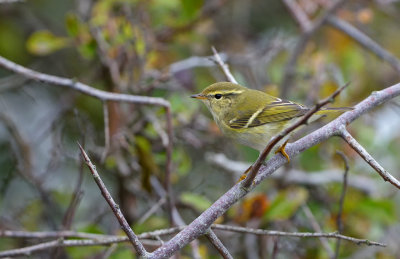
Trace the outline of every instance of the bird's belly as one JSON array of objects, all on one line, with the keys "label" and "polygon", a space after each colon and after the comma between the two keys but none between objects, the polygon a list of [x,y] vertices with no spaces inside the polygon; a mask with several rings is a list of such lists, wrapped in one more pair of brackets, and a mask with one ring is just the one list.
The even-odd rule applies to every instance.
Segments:
[{"label": "bird's belly", "polygon": [[280,126],[272,124],[265,124],[260,126],[256,127],[241,129],[234,131],[228,129],[224,130],[225,127],[221,127],[221,129],[225,135],[235,140],[241,144],[245,145],[260,151],[263,151],[271,137],[280,132],[281,128]]}]

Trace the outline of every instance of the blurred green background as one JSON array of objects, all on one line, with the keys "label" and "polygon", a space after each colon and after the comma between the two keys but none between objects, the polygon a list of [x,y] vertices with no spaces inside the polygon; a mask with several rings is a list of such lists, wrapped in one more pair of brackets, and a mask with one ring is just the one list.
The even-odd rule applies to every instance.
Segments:
[{"label": "blurred green background", "polygon": [[[105,91],[166,98],[171,103],[173,120],[172,189],[177,207],[185,222],[189,223],[236,182],[247,163],[255,162],[258,152],[236,144],[222,136],[209,113],[201,103],[188,97],[214,82],[226,80],[220,68],[209,59],[215,46],[240,84],[280,96],[285,65],[302,33],[282,1],[196,0],[108,0],[90,1],[31,0],[17,3],[0,4],[0,55],[17,63],[48,74],[71,78]],[[165,111],[157,106],[107,103],[110,146],[105,148],[104,115],[101,101],[66,88],[29,80],[0,68],[0,229],[40,231],[67,229],[106,234],[122,234],[118,223],[81,160],[76,141],[82,143],[130,223],[137,233],[171,227],[159,184],[163,182],[166,162],[166,130]],[[324,232],[336,231],[344,162],[335,152],[341,150],[349,160],[349,183],[343,209],[343,234],[386,243],[386,248],[359,246],[349,242],[341,242],[339,258],[397,258],[400,254],[400,196],[398,190],[387,183],[339,138],[333,138],[302,153],[219,219],[218,223],[284,231],[314,231],[308,211],[312,214]],[[295,71],[294,83],[285,97],[308,106],[327,96],[344,83],[351,82],[349,86],[336,100],[333,106],[353,106],[371,93],[398,82],[399,76],[390,66],[341,32],[325,24],[309,40],[299,58]],[[394,177],[400,178],[400,106],[394,99],[350,124],[349,131]],[[226,232],[216,232],[235,258],[331,258],[336,242],[329,239],[324,247],[319,239],[273,238]],[[400,56],[400,1],[360,1],[350,0],[338,10],[337,16],[361,30],[396,56]],[[100,258],[107,247],[76,247],[64,249],[53,249],[34,254],[29,258]],[[298,0],[299,5],[312,20],[322,14],[329,1]],[[34,240],[0,238],[0,251],[35,244]],[[218,254],[206,239],[200,238],[200,253],[203,258],[219,258]],[[120,244],[109,258],[136,258],[128,244]],[[328,118],[311,125],[297,134],[293,140],[322,125],[333,118]],[[181,251],[182,258],[192,258],[190,246]],[[162,204],[150,214],[146,213],[158,203]]]}]

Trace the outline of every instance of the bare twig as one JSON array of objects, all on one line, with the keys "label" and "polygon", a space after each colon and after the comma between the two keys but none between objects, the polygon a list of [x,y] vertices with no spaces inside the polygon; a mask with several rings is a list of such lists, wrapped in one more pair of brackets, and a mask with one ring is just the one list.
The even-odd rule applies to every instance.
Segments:
[{"label": "bare twig", "polygon": [[[348,173],[349,169],[348,160],[344,153],[340,151],[335,152],[341,157],[344,163],[344,167],[343,180],[342,190],[339,202],[339,209],[336,222],[337,222],[338,233],[341,234],[343,231],[343,226],[342,217],[344,201],[346,193],[348,182]],[[334,258],[338,258],[339,254],[340,246],[340,241],[339,238],[336,242]]]},{"label": "bare twig", "polygon": [[394,177],[381,166],[369,153],[356,141],[347,130],[343,127],[339,133],[342,138],[349,144],[351,148],[357,152],[380,176],[386,181],[390,182],[393,185],[399,189],[400,189],[400,181],[398,180]]},{"label": "bare twig", "polygon": [[238,83],[234,77],[231,73],[227,64],[223,62],[223,61],[215,48],[216,47],[212,47],[212,50],[214,54],[214,58],[216,63],[221,67],[224,73],[228,80],[229,81],[235,84],[239,84]]},{"label": "bare twig", "polygon": [[106,158],[109,151],[110,145],[110,133],[109,118],[109,114],[108,103],[109,102],[105,101],[103,103],[103,112],[104,128],[104,132],[105,144],[103,152],[101,157],[101,161],[104,162],[105,158]]},{"label": "bare twig", "polygon": [[333,93],[325,99],[320,101],[312,108],[300,119],[294,123],[290,126],[286,128],[277,135],[271,138],[265,148],[261,153],[256,161],[252,166],[249,172],[247,177],[241,182],[244,188],[248,188],[253,182],[262,164],[265,160],[271,151],[274,146],[282,139],[290,133],[302,125],[307,124],[309,118],[324,106],[333,101],[336,96],[340,94],[349,84],[345,84],[345,85],[339,88]]},{"label": "bare twig", "polygon": [[174,204],[174,198],[172,192],[171,184],[172,162],[172,151],[173,147],[172,138],[173,140],[172,131],[172,122],[171,109],[169,105],[167,108],[166,106],[167,125],[168,143],[166,149],[166,163],[165,172],[164,187],[166,191],[167,199],[167,209],[171,223],[173,222],[172,215],[172,211],[175,205]]},{"label": "bare twig", "polygon": [[231,255],[227,249],[221,241],[212,230],[209,230],[205,235],[211,243],[218,251],[224,259],[233,259],[232,255]]},{"label": "bare twig", "polygon": [[137,222],[139,223],[137,224],[141,224],[145,221],[161,207],[166,201],[166,197],[165,196],[161,198],[160,198],[158,202],[154,204],[151,208],[146,211],[143,216],[141,216]]},{"label": "bare twig", "polygon": [[218,230],[229,231],[241,233],[248,233],[257,235],[274,236],[294,237],[311,238],[309,237],[316,238],[327,238],[340,239],[352,242],[358,244],[362,244],[370,246],[381,246],[385,248],[386,244],[384,244],[364,239],[359,239],[342,235],[336,232],[328,233],[321,233],[299,232],[287,232],[268,230],[247,228],[243,227],[233,226],[215,224],[211,226],[213,229]]},{"label": "bare twig", "polygon": [[170,103],[166,100],[162,98],[156,97],[140,96],[125,94],[116,93],[103,91],[82,83],[75,80],[46,74],[35,71],[19,65],[0,56],[0,65],[6,69],[22,75],[33,80],[36,80],[45,83],[57,85],[67,87],[81,92],[88,95],[99,99],[103,101],[110,101],[125,102],[141,104],[155,105],[165,107],[169,107]]},{"label": "bare twig", "polygon": [[0,4],[4,4],[19,3],[23,3],[26,1],[24,0],[0,0]]},{"label": "bare twig", "polygon": [[395,56],[386,50],[382,47],[376,42],[368,36],[347,22],[332,15],[328,17],[327,21],[330,25],[346,34],[352,38],[365,48],[369,50],[381,59],[389,63],[397,73],[400,73],[400,60]]},{"label": "bare twig", "polygon": [[[129,241],[129,237],[123,236],[107,235],[87,233],[71,231],[58,231],[36,232],[16,231],[4,230],[0,232],[0,237],[32,239],[40,239],[57,238],[57,240],[42,243],[22,248],[3,251],[0,252],[0,258],[9,257],[13,257],[23,255],[30,255],[35,252],[41,251],[56,247],[96,246],[100,246],[120,243]],[[288,237],[311,238],[322,238],[340,239],[359,244],[371,246],[387,246],[384,244],[363,239],[359,239],[339,234],[335,232],[331,233],[290,232],[275,231],[249,228],[234,226],[215,224],[210,227],[215,230],[226,231],[266,236],[279,236]],[[143,243],[150,239],[173,234],[185,228],[185,226],[164,229],[143,233],[137,236]],[[84,238],[82,239],[65,240],[65,238]]]},{"label": "bare twig", "polygon": [[100,177],[95,167],[90,160],[90,159],[80,144],[78,144],[83,157],[93,176],[95,181],[100,189],[103,196],[111,208],[119,222],[121,227],[127,235],[130,241],[139,255],[143,257],[147,256],[147,252],[138,238],[132,230],[129,225],[122,213],[119,207],[115,202]]}]

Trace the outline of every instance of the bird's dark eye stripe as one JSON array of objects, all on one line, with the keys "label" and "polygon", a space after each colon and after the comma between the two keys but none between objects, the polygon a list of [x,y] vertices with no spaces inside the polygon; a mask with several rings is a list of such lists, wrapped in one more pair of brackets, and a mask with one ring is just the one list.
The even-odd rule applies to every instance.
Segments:
[{"label": "bird's dark eye stripe", "polygon": [[217,99],[220,99],[222,96],[222,94],[216,94],[213,96]]}]

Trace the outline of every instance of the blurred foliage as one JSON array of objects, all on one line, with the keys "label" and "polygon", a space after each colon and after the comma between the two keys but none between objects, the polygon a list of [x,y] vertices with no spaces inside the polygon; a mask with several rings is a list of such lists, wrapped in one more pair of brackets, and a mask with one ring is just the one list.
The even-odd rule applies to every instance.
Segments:
[{"label": "blurred foliage", "polygon": [[[220,168],[207,159],[208,152],[221,153],[236,161],[255,161],[259,152],[236,144],[223,137],[204,106],[188,97],[214,82],[226,80],[220,68],[210,63],[211,45],[222,51],[236,79],[246,86],[279,95],[284,69],[301,32],[282,1],[170,0],[126,0],[72,1],[44,0],[0,5],[0,55],[44,73],[71,78],[105,91],[166,98],[171,104],[173,120],[172,188],[178,210],[185,222],[189,223],[235,183],[239,176]],[[110,147],[105,147],[104,112],[101,101],[64,88],[32,82],[0,69],[1,112],[0,137],[0,229],[39,231],[67,229],[93,233],[124,234],[80,159],[76,141],[83,144],[134,230],[138,233],[170,227],[166,204],[162,202],[167,143],[165,111],[161,108],[144,105],[107,103]],[[389,243],[387,248],[365,247],[342,241],[339,257],[365,258],[366,251],[369,258],[398,258],[400,234],[400,196],[395,188],[387,184],[353,151],[338,138],[333,138],[304,152],[283,169],[288,174],[294,169],[308,173],[310,178],[325,170],[343,170],[343,161],[334,156],[337,149],[343,151],[349,159],[350,177],[363,176],[369,179],[368,193],[354,185],[348,186],[342,212],[343,234]],[[390,66],[360,46],[348,36],[328,26],[322,26],[308,43],[297,61],[295,83],[289,93],[289,99],[309,105],[328,95],[346,82],[351,82],[350,87],[337,98],[333,106],[353,106],[372,92],[398,81],[398,76]],[[309,207],[323,231],[336,231],[342,183],[332,181],[320,184],[289,183],[280,178],[267,180],[219,219],[217,223],[287,231],[316,231],[302,208]],[[390,172],[399,179],[400,157],[400,105],[388,103],[357,120],[349,128],[354,137]],[[363,1],[351,0],[336,14],[363,31],[393,54],[400,57],[399,1]],[[328,253],[317,239],[269,238],[225,232],[216,232],[235,258],[249,258],[250,252],[280,258],[329,258]],[[96,258],[108,251],[107,247],[70,247],[59,251],[63,258]],[[323,12],[328,1],[298,0],[299,5],[313,19]],[[129,245],[119,244],[109,258],[136,258]],[[202,237],[199,252],[203,258],[219,258],[218,252]],[[0,251],[25,246],[28,242],[1,238]],[[296,139],[334,118],[318,121],[296,134]],[[48,251],[33,255],[29,258],[53,258],[55,252]],[[192,258],[191,247],[181,250],[182,258]],[[67,211],[72,212],[70,221],[66,220]],[[335,240],[327,240],[333,248]]]}]

